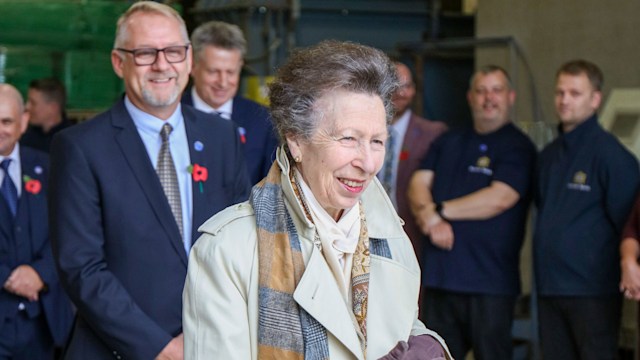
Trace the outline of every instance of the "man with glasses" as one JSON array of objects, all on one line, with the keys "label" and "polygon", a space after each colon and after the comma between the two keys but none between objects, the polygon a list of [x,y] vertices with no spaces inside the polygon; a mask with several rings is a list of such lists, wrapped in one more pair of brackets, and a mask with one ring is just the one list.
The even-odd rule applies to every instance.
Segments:
[{"label": "man with glasses", "polygon": [[150,1],[134,3],[118,21],[115,43],[111,58],[115,73],[125,81],[125,96],[106,112],[89,121],[63,131],[54,139],[52,154],[50,217],[53,248],[62,283],[78,310],[74,331],[66,352],[66,359],[182,359],[181,295],[186,273],[188,253],[197,236],[197,228],[212,215],[230,205],[247,199],[250,187],[237,130],[231,122],[210,118],[190,107],[180,105],[180,96],[188,80],[192,55],[184,22],[171,7]]}]

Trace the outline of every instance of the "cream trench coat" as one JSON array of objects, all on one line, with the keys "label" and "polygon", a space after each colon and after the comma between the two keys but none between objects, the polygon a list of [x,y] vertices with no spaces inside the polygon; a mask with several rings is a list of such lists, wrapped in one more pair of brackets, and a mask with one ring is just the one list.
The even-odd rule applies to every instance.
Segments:
[{"label": "cream trench coat", "polygon": [[[256,360],[258,352],[258,254],[255,216],[251,204],[246,202],[230,207],[214,216],[198,229],[203,233],[191,251],[185,288],[183,295],[183,320],[185,359],[221,359]],[[369,294],[367,322],[368,338],[367,359],[377,359],[386,354],[401,340],[407,340],[410,335],[430,334],[446,348],[445,341],[417,319],[420,282],[420,271],[411,243],[402,228],[401,222],[378,180],[374,179],[362,196],[362,200],[370,238],[387,239],[392,259],[371,254]],[[365,359],[356,330],[350,306],[341,294],[334,277],[321,252],[313,245],[314,225],[307,220],[288,179],[289,163],[280,153],[277,162],[283,170],[282,184],[287,208],[297,229],[306,266],[305,271],[294,293],[295,301],[326,328],[331,360]]]}]

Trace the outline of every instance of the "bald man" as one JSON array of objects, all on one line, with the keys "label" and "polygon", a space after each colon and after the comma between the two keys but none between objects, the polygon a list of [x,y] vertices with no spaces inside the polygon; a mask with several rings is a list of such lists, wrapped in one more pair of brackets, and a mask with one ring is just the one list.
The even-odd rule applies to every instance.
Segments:
[{"label": "bald man", "polygon": [[0,285],[0,334],[0,359],[39,359],[52,358],[54,345],[61,346],[65,343],[71,326],[72,314],[70,303],[59,286],[49,244],[46,201],[47,193],[48,156],[44,153],[19,145],[18,141],[28,125],[28,115],[24,110],[23,98],[13,86],[0,83]]}]

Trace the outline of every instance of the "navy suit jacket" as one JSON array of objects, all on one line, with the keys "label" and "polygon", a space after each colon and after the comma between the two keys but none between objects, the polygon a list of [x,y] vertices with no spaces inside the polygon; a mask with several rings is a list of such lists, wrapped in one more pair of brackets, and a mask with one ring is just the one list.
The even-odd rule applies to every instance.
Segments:
[{"label": "navy suit jacket", "polygon": [[[67,359],[111,359],[118,356],[129,359],[153,359],[171,339],[182,332],[182,291],[187,268],[187,258],[180,233],[157,175],[132,119],[121,100],[113,108],[91,120],[60,132],[54,139],[52,148],[51,193],[50,208],[53,248],[63,285],[78,309],[77,321],[65,355]],[[226,207],[248,199],[250,187],[237,130],[231,122],[213,118],[184,105],[182,111],[185,123],[191,161],[208,169],[208,179],[201,183],[193,182],[192,214],[193,240],[197,240],[197,229],[205,220]]]},{"label": "navy suit jacket", "polygon": [[[245,132],[244,147],[244,153],[251,183],[255,184],[264,178],[267,174],[275,157],[275,153],[278,143],[267,108],[253,101],[237,95],[233,99],[233,103],[231,119]],[[187,89],[183,94],[182,103],[188,105],[193,106],[193,101],[191,89]]]},{"label": "navy suit jacket", "polygon": [[[28,192],[25,188],[25,180],[15,186],[22,186],[16,216],[14,220],[4,199],[0,199],[0,320],[0,335],[5,317],[17,314],[17,307],[20,302],[26,304],[28,314],[33,314],[34,310],[45,316],[50,334],[56,345],[63,346],[71,328],[73,316],[71,304],[59,285],[49,241],[47,214],[48,156],[44,153],[21,145],[20,150],[21,171],[23,179],[26,177],[41,184],[39,191]],[[26,299],[10,293],[3,289],[2,285],[16,267],[24,264],[31,265],[49,289],[40,293],[38,302],[31,303]],[[18,243],[24,240],[29,251],[28,258],[17,259],[15,251],[16,247],[11,245],[11,241]]]}]

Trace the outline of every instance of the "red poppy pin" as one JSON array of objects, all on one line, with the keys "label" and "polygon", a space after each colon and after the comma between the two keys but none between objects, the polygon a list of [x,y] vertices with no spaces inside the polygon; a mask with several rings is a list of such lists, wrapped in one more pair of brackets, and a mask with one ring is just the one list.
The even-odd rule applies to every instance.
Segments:
[{"label": "red poppy pin", "polygon": [[190,166],[187,169],[188,171],[192,176],[193,181],[198,183],[199,184],[199,188],[201,193],[203,192],[203,182],[205,182],[208,178],[208,171],[206,167],[198,165],[199,164],[188,165]]},{"label": "red poppy pin", "polygon": [[24,184],[25,188],[25,192],[26,191],[31,194],[36,195],[41,191],[42,187],[41,183],[38,179],[33,179],[29,176],[24,174],[23,179]]},{"label": "red poppy pin", "polygon": [[399,159],[402,160],[407,160],[409,157],[409,152],[406,150],[402,150],[400,153]]}]

